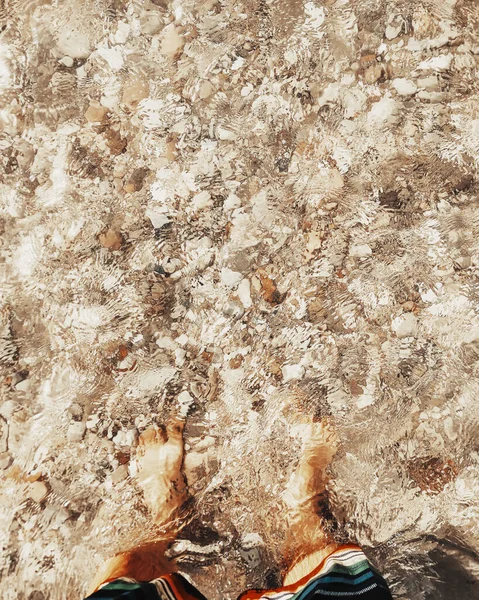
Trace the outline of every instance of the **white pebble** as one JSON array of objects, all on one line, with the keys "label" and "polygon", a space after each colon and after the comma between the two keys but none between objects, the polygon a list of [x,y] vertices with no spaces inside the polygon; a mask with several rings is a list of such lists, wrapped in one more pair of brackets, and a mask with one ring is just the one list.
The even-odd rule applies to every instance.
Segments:
[{"label": "white pebble", "polygon": [[392,81],[393,86],[399,95],[404,96],[410,96],[417,92],[417,87],[415,83],[411,81],[404,78],[397,78]]},{"label": "white pebble", "polygon": [[250,281],[245,277],[240,283],[237,289],[237,293],[240,300],[244,307],[245,308],[249,308],[252,306]]},{"label": "white pebble", "polygon": [[305,372],[305,368],[300,364],[287,364],[282,367],[283,382],[287,382],[293,380],[297,380],[303,378]]},{"label": "white pebble", "polygon": [[238,285],[243,278],[242,274],[234,271],[226,267],[221,269],[221,278],[224,284],[232,288]]},{"label": "white pebble", "polygon": [[77,422],[72,422],[69,427],[67,434],[67,440],[70,442],[78,442],[82,440],[86,430],[86,426],[84,422],[79,421]]},{"label": "white pebble", "polygon": [[414,314],[409,312],[401,315],[395,318],[392,322],[392,329],[396,334],[398,338],[403,338],[413,336],[415,335],[417,328],[417,320]]},{"label": "white pebble", "polygon": [[185,40],[180,34],[173,22],[164,28],[162,35],[163,39],[162,40],[160,49],[161,53],[165,55],[170,58],[173,58],[178,51],[184,46]]},{"label": "white pebble", "polygon": [[444,430],[447,436],[451,441],[455,441],[456,440],[458,436],[457,432],[454,431],[454,427],[453,420],[449,415],[444,421]]},{"label": "white pebble", "polygon": [[28,497],[35,501],[35,502],[40,503],[44,499],[45,499],[48,493],[48,489],[45,483],[40,481],[35,481],[29,485],[28,490]]},{"label": "white pebble", "polygon": [[364,257],[372,254],[372,250],[370,246],[367,244],[361,244],[363,245],[359,245],[351,246],[350,251],[350,256],[360,257]]}]

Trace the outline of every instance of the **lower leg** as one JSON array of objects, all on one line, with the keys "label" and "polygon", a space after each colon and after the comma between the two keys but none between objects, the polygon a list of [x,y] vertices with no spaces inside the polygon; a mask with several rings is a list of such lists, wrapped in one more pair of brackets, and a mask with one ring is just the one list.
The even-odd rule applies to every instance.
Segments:
[{"label": "lower leg", "polygon": [[149,581],[176,570],[174,563],[165,557],[165,552],[171,542],[175,539],[178,528],[179,511],[188,496],[186,482],[181,471],[184,451],[182,434],[184,425],[182,421],[175,419],[168,424],[166,430],[151,427],[141,435],[137,452],[138,474],[138,482],[143,491],[144,498],[155,525],[159,532],[157,539],[149,540],[108,559],[96,574],[89,593],[93,593],[104,583],[123,577],[134,579],[138,581]]},{"label": "lower leg", "polygon": [[320,423],[312,423],[309,438],[305,444],[300,464],[293,475],[283,496],[283,500],[286,506],[286,516],[287,529],[284,558],[287,567],[284,581],[285,585],[293,584],[311,573],[325,558],[339,547],[329,532],[325,529],[322,502],[325,496],[327,480],[326,471],[336,451],[336,438],[329,424],[324,421]]}]

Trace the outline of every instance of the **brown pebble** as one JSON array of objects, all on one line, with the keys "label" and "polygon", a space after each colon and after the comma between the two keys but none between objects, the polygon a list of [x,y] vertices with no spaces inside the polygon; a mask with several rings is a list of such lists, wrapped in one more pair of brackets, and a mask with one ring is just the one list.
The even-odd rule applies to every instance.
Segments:
[{"label": "brown pebble", "polygon": [[431,494],[437,494],[441,492],[447,484],[454,480],[458,472],[457,466],[449,459],[443,459],[439,457],[430,457],[426,458],[417,458],[408,462],[407,469],[411,477],[422,491]]},{"label": "brown pebble", "polygon": [[258,272],[261,282],[262,289],[261,293],[265,301],[273,305],[277,305],[283,302],[285,295],[280,293],[276,286],[276,284],[262,269]]},{"label": "brown pebble", "polygon": [[104,133],[106,140],[108,146],[112,154],[117,155],[122,154],[125,150],[127,146],[127,142],[126,138],[122,138],[120,131],[117,130],[110,127],[106,129]]},{"label": "brown pebble", "polygon": [[132,77],[125,82],[122,95],[122,103],[126,105],[128,108],[132,109],[136,108],[141,101],[149,96],[149,87],[148,82],[137,77]]},{"label": "brown pebble", "polygon": [[367,68],[364,75],[365,82],[371,85],[375,83],[381,78],[383,74],[383,70],[381,64],[374,64]]},{"label": "brown pebble", "polygon": [[38,503],[45,499],[48,494],[48,487],[44,482],[40,481],[35,481],[28,486],[28,497]]},{"label": "brown pebble", "polygon": [[107,108],[100,105],[101,104],[95,103],[97,104],[90,104],[90,105],[85,113],[85,118],[90,122],[101,122],[105,119],[108,112]]},{"label": "brown pebble", "polygon": [[107,231],[99,236],[99,240],[101,245],[105,248],[112,250],[120,250],[123,241],[121,234],[112,229],[108,229]]},{"label": "brown pebble", "polygon": [[238,369],[242,364],[244,359],[243,355],[239,354],[230,359],[229,364],[230,368],[233,369]]},{"label": "brown pebble", "polygon": [[145,178],[146,178],[150,171],[146,168],[139,168],[134,170],[130,177],[128,182],[125,184],[124,188],[125,192],[130,193],[140,191],[143,187]]}]

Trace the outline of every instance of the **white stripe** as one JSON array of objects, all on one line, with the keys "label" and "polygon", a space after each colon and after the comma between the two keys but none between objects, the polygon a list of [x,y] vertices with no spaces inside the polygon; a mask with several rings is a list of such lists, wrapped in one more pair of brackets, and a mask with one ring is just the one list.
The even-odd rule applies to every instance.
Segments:
[{"label": "white stripe", "polygon": [[177,600],[173,593],[170,589],[168,584],[163,578],[159,578],[153,581],[153,582],[157,587],[158,589],[158,584],[160,584],[162,588],[164,593],[169,600]]},{"label": "white stripe", "polygon": [[375,583],[363,589],[358,591],[347,592],[343,592],[325,591],[321,590],[316,593],[321,593],[321,595],[338,596],[338,597],[343,596],[354,596],[361,595],[377,587],[377,583]]}]

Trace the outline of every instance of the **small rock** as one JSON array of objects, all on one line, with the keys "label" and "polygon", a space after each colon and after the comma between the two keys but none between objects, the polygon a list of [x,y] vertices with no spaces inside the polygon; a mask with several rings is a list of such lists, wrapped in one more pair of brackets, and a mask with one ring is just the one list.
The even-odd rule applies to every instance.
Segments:
[{"label": "small rock", "polygon": [[237,134],[233,131],[224,127],[220,126],[219,126],[217,130],[217,134],[219,139],[221,140],[228,141],[233,141],[237,139]]},{"label": "small rock", "polygon": [[180,52],[184,46],[185,40],[181,35],[178,28],[176,27],[174,23],[171,23],[163,29],[162,35],[162,39],[160,49],[161,53],[170,58],[174,58],[176,54]]},{"label": "small rock", "polygon": [[223,313],[226,317],[233,318],[237,318],[235,319],[241,318],[244,314],[244,309],[242,305],[238,302],[232,301],[234,300],[229,300],[223,307]]},{"label": "small rock", "polygon": [[146,11],[140,18],[140,24],[141,32],[146,35],[154,35],[160,32],[163,24],[163,22],[157,12],[150,11]]},{"label": "small rock", "polygon": [[431,91],[436,90],[439,84],[439,82],[437,76],[433,75],[426,77],[418,78],[417,82],[418,88],[422,88],[426,90]]},{"label": "small rock", "polygon": [[122,237],[119,233],[112,229],[108,229],[107,231],[99,236],[99,240],[101,245],[105,248],[115,251],[120,249],[122,244]]},{"label": "small rock", "polygon": [[149,86],[147,81],[136,77],[132,77],[125,82],[122,95],[122,103],[132,110],[136,108],[141,101],[149,96]]},{"label": "small rock", "polygon": [[415,83],[411,81],[404,78],[397,78],[392,81],[393,86],[399,95],[404,96],[410,96],[416,93],[417,87]]},{"label": "small rock", "polygon": [[281,294],[277,288],[276,284],[262,269],[258,273],[260,278],[261,284],[261,293],[265,301],[275,306],[282,303],[286,296],[286,294]]},{"label": "small rock", "polygon": [[251,287],[250,282],[246,277],[240,283],[237,289],[237,294],[241,302],[245,308],[249,308],[252,306],[251,291]]},{"label": "small rock", "polygon": [[419,70],[431,70],[439,72],[443,72],[449,70],[452,63],[453,55],[450,53],[433,57],[425,60],[420,63],[418,67]]},{"label": "small rock", "polygon": [[48,494],[48,487],[44,482],[40,481],[35,481],[28,486],[28,491],[27,493],[28,497],[38,503],[42,502]]},{"label": "small rock", "polygon": [[67,440],[70,442],[80,442],[83,438],[86,430],[86,426],[84,422],[80,421],[76,421],[71,423],[68,429],[67,436]]},{"label": "small rock", "polygon": [[397,25],[391,24],[386,27],[385,35],[388,40],[392,40],[397,37],[398,37],[401,32],[402,28],[401,24]]},{"label": "small rock", "polygon": [[11,454],[8,452],[4,452],[0,453],[0,470],[5,470],[9,468],[13,461]]},{"label": "small rock", "polygon": [[214,446],[216,442],[216,439],[212,436],[206,436],[198,442],[195,446],[195,451],[201,450],[205,450],[206,449]]},{"label": "small rock", "polygon": [[90,105],[85,113],[85,117],[88,121],[93,123],[100,122],[104,121],[108,112],[108,109],[98,103],[92,103]]},{"label": "small rock", "polygon": [[194,399],[187,390],[183,390],[178,396],[178,406],[179,404],[178,412],[178,416],[185,419],[191,407],[194,403]]},{"label": "small rock", "polygon": [[131,175],[128,182],[124,187],[125,192],[130,193],[140,191],[143,187],[145,178],[147,177],[150,172],[148,168],[136,168]]},{"label": "small rock", "polygon": [[88,418],[86,424],[87,429],[92,429],[96,427],[96,426],[100,421],[100,417],[96,414],[91,414]]},{"label": "small rock", "polygon": [[447,436],[451,441],[455,441],[458,437],[458,433],[454,430],[454,425],[452,417],[449,416],[445,418],[444,423],[444,430]]},{"label": "small rock", "polygon": [[108,127],[104,132],[106,143],[111,152],[114,156],[118,156],[124,152],[126,148],[128,143],[126,138],[122,138],[120,131],[116,128]]},{"label": "small rock", "polygon": [[403,338],[413,336],[415,335],[417,328],[417,319],[412,312],[408,312],[401,315],[395,318],[392,322],[392,329],[396,334],[398,338]]},{"label": "small rock", "polygon": [[69,406],[68,411],[72,417],[76,420],[80,420],[82,416],[83,412],[83,410],[81,406],[77,403],[74,402]]},{"label": "small rock", "polygon": [[200,210],[213,205],[213,201],[209,192],[205,190],[193,196],[192,201],[196,210]]},{"label": "small rock", "polygon": [[207,80],[206,80],[202,82],[202,83],[199,90],[199,95],[200,99],[205,99],[209,97],[214,91],[215,88],[211,82]]},{"label": "small rock", "polygon": [[221,269],[221,278],[224,284],[232,288],[237,286],[243,278],[242,274],[226,267]]},{"label": "small rock", "polygon": [[472,263],[471,258],[470,256],[463,256],[458,258],[454,261],[457,266],[461,269],[466,269],[470,267]]},{"label": "small rock", "polygon": [[234,370],[240,368],[244,361],[244,358],[242,354],[237,354],[237,355],[231,358],[229,362],[229,367]]},{"label": "small rock", "polygon": [[226,199],[223,204],[223,210],[227,212],[235,209],[241,207],[241,199],[236,195],[232,193],[230,193],[228,197]]},{"label": "small rock", "polygon": [[281,370],[283,377],[283,382],[286,382],[294,380],[302,379],[305,373],[305,369],[303,365],[299,364],[288,364],[282,366]]},{"label": "small rock", "polygon": [[63,58],[59,60],[59,62],[68,68],[69,68],[73,67],[74,63],[74,60],[69,56],[64,56]]},{"label": "small rock", "polygon": [[116,469],[115,469],[111,475],[111,479],[112,483],[116,484],[124,480],[128,477],[128,467],[126,464],[122,464]]},{"label": "small rock", "polygon": [[351,246],[349,254],[354,257],[364,257],[372,254],[372,250],[370,246],[367,244],[363,244],[361,245],[357,245]]},{"label": "small rock", "polygon": [[28,392],[31,388],[32,384],[32,380],[30,379],[25,379],[16,384],[15,389],[18,391]]},{"label": "small rock", "polygon": [[79,31],[72,30],[67,27],[63,28],[57,43],[59,48],[63,54],[75,59],[85,59],[90,55],[91,47],[91,43],[86,33],[83,33]]},{"label": "small rock", "polygon": [[383,73],[383,67],[379,64],[373,64],[367,68],[364,74],[364,79],[367,83],[371,85],[377,82],[381,77]]},{"label": "small rock", "polygon": [[184,461],[184,471],[189,485],[193,485],[201,476],[201,472],[204,467],[206,456],[204,453],[194,452],[190,452],[186,454]]}]

